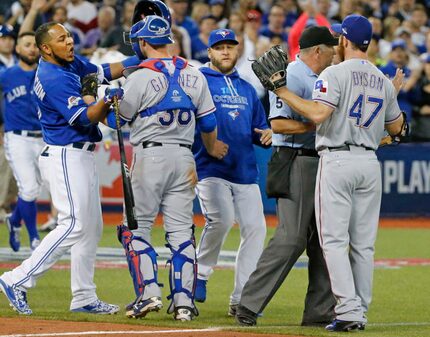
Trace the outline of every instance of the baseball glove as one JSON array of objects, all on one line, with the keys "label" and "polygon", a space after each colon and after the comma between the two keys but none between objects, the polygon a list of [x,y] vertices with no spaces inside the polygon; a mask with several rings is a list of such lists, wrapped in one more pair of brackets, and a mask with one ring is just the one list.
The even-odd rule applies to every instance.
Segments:
[{"label": "baseball glove", "polygon": [[404,111],[402,111],[403,119],[401,130],[398,134],[394,135],[388,135],[382,138],[381,142],[380,142],[379,146],[382,146],[392,144],[396,144],[402,142],[409,134],[409,124],[408,124],[406,119],[406,115]]},{"label": "baseball glove", "polygon": [[288,63],[288,57],[279,44],[271,48],[256,60],[252,64],[252,68],[254,72],[259,79],[263,86],[267,89],[273,91],[286,85],[286,70]]},{"label": "baseball glove", "polygon": [[97,98],[97,93],[99,85],[98,79],[96,73],[91,73],[84,76],[81,80],[81,95],[84,96],[89,95],[94,97]]}]

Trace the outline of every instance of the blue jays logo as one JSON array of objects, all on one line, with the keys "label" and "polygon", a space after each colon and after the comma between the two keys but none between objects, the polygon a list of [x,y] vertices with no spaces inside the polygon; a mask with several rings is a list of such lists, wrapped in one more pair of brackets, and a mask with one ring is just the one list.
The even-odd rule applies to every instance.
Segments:
[{"label": "blue jays logo", "polygon": [[229,111],[228,113],[231,117],[234,121],[239,115],[239,112],[236,110],[231,110],[233,111]]},{"label": "blue jays logo", "polygon": [[320,93],[327,94],[328,85],[327,81],[321,80],[317,80],[315,83],[314,91],[319,91]]},{"label": "blue jays logo", "polygon": [[231,33],[230,32],[226,30],[223,30],[218,32],[216,33],[220,35],[224,38],[228,35]]}]

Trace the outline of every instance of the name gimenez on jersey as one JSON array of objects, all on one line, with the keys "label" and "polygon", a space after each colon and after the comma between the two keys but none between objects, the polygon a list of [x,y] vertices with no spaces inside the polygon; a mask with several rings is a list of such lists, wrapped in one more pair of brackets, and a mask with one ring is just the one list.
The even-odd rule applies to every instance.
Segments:
[{"label": "name gimenez on jersey", "polygon": [[355,86],[364,86],[381,91],[383,90],[384,78],[366,72],[358,71],[352,71],[351,73],[354,87]]},{"label": "name gimenez on jersey", "polygon": [[[180,74],[179,77],[178,81],[182,87],[186,87],[190,88],[197,89],[196,85],[198,81],[198,77],[194,75],[190,74]],[[153,79],[150,82],[153,88],[156,92],[158,92],[163,89],[166,90],[168,87],[168,82],[165,76],[158,76]]]}]

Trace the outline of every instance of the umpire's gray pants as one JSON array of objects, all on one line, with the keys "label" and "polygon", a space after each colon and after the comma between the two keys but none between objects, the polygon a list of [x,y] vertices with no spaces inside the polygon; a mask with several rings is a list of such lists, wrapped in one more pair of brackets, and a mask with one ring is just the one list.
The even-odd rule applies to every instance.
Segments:
[{"label": "umpire's gray pants", "polygon": [[275,233],[260,257],[256,269],[251,275],[243,290],[240,304],[244,306],[255,313],[259,313],[263,311],[285,279],[297,260],[306,249],[309,260],[308,270],[309,280],[302,322],[330,322],[334,315],[335,300],[332,294],[328,274],[319,243],[315,222],[314,201],[314,193],[318,162],[318,157],[296,156],[292,166],[290,176],[290,199],[278,199],[277,206],[277,211],[279,223]]}]

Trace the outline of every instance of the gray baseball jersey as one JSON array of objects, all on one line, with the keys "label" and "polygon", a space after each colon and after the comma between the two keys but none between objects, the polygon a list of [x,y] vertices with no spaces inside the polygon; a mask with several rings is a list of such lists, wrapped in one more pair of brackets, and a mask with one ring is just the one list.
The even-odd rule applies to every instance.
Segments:
[{"label": "gray baseball jersey", "polygon": [[320,150],[326,147],[339,147],[347,144],[368,147],[376,150],[383,136],[384,124],[394,121],[400,117],[401,113],[397,100],[397,94],[390,80],[375,66],[366,60],[358,59],[351,59],[327,68],[320,75],[314,86],[313,99],[334,108],[333,115],[317,127],[316,144],[316,149]]},{"label": "gray baseball jersey", "polygon": [[[185,69],[181,70],[179,81],[180,85],[185,92],[191,99],[196,109],[195,115],[190,116],[183,112],[179,115],[171,116],[167,111],[161,111],[153,115],[141,118],[138,116],[131,126],[130,143],[134,146],[145,141],[153,141],[163,143],[179,143],[191,145],[194,141],[195,119],[202,117],[214,111],[215,107],[207,85],[207,81],[201,72],[189,65]],[[120,116],[129,121],[136,117],[139,112],[160,102],[166,94],[168,87],[167,79],[163,73],[144,68],[135,71],[129,75],[124,85],[124,98],[121,102],[120,107]],[[171,75],[174,70],[174,66],[172,60],[163,60]],[[186,120],[188,123],[181,123],[180,120]],[[176,97],[172,97],[173,102]]]}]

